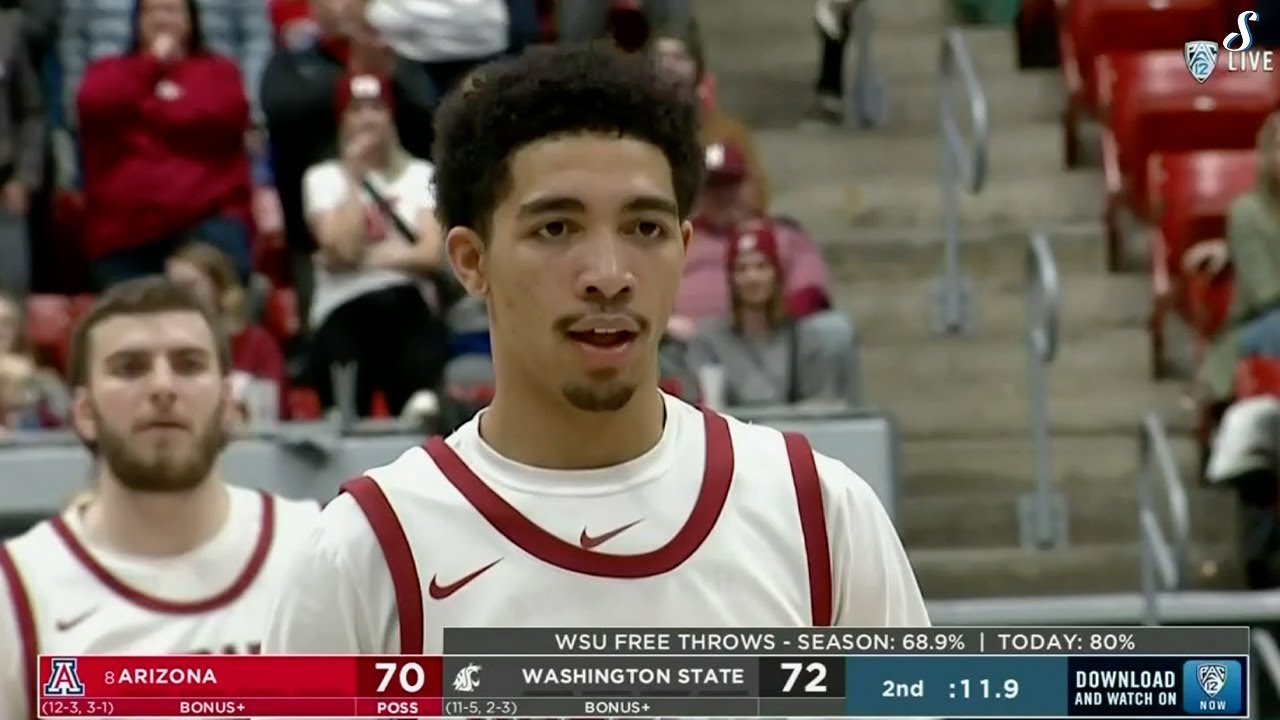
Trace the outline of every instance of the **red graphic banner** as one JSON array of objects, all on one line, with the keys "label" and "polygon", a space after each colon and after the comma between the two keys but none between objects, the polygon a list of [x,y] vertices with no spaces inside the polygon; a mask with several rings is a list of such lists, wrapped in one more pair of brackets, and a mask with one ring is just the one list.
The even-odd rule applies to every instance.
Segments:
[{"label": "red graphic banner", "polygon": [[96,714],[147,717],[202,716],[302,716],[441,715],[442,665],[440,656],[302,656],[188,655],[180,656],[40,656],[39,662],[38,710],[41,717],[65,717]]}]

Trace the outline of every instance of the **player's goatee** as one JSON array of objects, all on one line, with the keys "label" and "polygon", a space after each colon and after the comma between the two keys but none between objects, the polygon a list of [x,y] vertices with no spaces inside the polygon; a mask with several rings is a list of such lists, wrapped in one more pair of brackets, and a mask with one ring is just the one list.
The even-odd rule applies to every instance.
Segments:
[{"label": "player's goatee", "polygon": [[590,412],[615,412],[620,410],[628,404],[636,389],[635,385],[614,385],[603,387],[592,387],[580,385],[569,385],[564,388],[563,393],[568,402],[578,409]]},{"label": "player's goatee", "polygon": [[194,437],[190,448],[170,447],[167,452],[158,452],[149,456],[130,443],[128,437],[109,428],[99,415],[96,419],[99,430],[98,447],[99,458],[123,486],[131,490],[146,492],[182,492],[199,486],[208,475],[229,438],[221,421],[224,411],[221,403],[204,425],[192,429]]}]

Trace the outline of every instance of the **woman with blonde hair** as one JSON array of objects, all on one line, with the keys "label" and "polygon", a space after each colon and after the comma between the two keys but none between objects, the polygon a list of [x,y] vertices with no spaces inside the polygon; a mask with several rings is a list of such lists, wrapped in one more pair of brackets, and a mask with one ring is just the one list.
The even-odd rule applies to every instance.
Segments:
[{"label": "woman with blonde hair", "polygon": [[255,420],[269,420],[287,416],[287,387],[284,356],[278,343],[265,328],[251,322],[247,314],[246,292],[231,258],[216,247],[197,241],[183,246],[166,261],[166,275],[171,279],[186,286],[209,305],[220,319],[230,346],[235,397],[244,417]]},{"label": "woman with blonde hair", "polygon": [[433,164],[410,155],[401,147],[393,121],[391,87],[385,78],[365,73],[341,78],[336,91],[340,156],[313,166],[304,174],[303,206],[319,248],[315,258],[315,284],[307,323],[313,330],[311,349],[312,382],[325,408],[335,407],[332,368],[355,365],[355,412],[368,417],[375,392],[380,390],[390,413],[398,416],[416,391],[437,387],[446,357],[447,343],[433,274],[443,267],[442,234],[434,215]]}]

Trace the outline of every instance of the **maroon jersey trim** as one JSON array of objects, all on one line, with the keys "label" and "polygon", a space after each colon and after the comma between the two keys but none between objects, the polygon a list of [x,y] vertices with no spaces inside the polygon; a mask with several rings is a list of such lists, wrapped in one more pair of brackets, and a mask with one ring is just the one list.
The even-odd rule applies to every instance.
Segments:
[{"label": "maroon jersey trim", "polygon": [[11,603],[15,610],[15,619],[17,624],[21,651],[23,655],[23,668],[29,717],[33,720],[37,717],[36,707],[37,659],[38,650],[36,626],[31,601],[16,565],[7,547],[0,543],[0,574],[4,577]]},{"label": "maroon jersey trim", "polygon": [[700,548],[716,525],[730,490],[734,469],[734,457],[729,428],[724,418],[703,408],[706,440],[705,462],[700,490],[691,512],[684,525],[665,545],[649,552],[631,555],[616,555],[585,549],[549,533],[508,503],[477,476],[441,437],[432,437],[424,447],[445,477],[494,528],[516,546],[546,563],[577,573],[600,577],[637,579],[664,574],[680,566]]},{"label": "maroon jersey trim", "polygon": [[75,559],[92,575],[107,588],[124,599],[146,610],[164,614],[202,614],[220,609],[235,601],[247,591],[261,572],[273,542],[275,530],[275,505],[273,495],[260,491],[262,520],[258,539],[243,570],[233,583],[220,593],[205,599],[193,601],[172,601],[147,594],[122,582],[99,563],[70,530],[61,516],[55,517],[50,521],[55,534],[61,539]]},{"label": "maroon jersey trim", "polygon": [[339,491],[351,495],[366,517],[384,556],[392,581],[400,629],[400,653],[407,655],[422,655],[424,643],[424,606],[420,579],[408,540],[396,514],[378,484],[366,475],[344,483]]},{"label": "maroon jersey trim", "polygon": [[805,437],[797,433],[786,432],[784,437],[795,490],[804,543],[809,582],[809,590],[812,622],[815,627],[831,626],[833,598],[831,559],[821,484],[812,449]]}]

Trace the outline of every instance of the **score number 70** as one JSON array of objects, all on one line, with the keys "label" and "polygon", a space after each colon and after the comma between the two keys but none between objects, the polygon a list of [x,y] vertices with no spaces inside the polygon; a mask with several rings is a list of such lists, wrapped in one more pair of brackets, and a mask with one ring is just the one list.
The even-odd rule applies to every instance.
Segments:
[{"label": "score number 70", "polygon": [[803,680],[803,676],[808,676],[808,680],[803,687],[803,692],[819,694],[827,692],[826,678],[828,670],[826,664],[819,662],[804,663],[798,662],[780,662],[779,667],[788,675],[783,685],[782,692],[788,694],[794,691],[798,683]]}]

